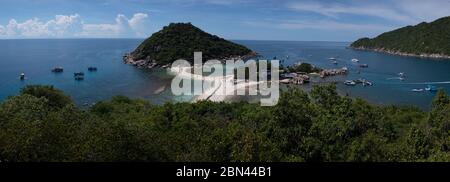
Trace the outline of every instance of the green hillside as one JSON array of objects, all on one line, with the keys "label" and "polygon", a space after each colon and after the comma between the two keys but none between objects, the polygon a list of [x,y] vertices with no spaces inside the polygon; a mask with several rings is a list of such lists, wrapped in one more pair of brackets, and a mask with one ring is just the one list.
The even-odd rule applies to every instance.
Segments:
[{"label": "green hillside", "polygon": [[205,32],[189,23],[172,23],[165,27],[160,31],[155,33],[141,44],[131,55],[134,60],[151,60],[155,62],[159,65],[169,64],[178,59],[184,59],[193,62],[193,58],[194,52],[199,51],[203,52],[203,59],[204,61],[212,59],[221,59],[228,58],[232,56],[243,56],[248,55],[253,52],[244,46],[231,42],[219,37]]},{"label": "green hillside", "polygon": [[406,54],[421,55],[427,55],[438,54],[444,57],[450,56],[450,17],[445,17],[430,23],[421,23],[415,26],[408,26],[392,31],[384,33],[373,39],[365,38],[360,39],[351,44],[352,48],[384,51],[394,53]]}]

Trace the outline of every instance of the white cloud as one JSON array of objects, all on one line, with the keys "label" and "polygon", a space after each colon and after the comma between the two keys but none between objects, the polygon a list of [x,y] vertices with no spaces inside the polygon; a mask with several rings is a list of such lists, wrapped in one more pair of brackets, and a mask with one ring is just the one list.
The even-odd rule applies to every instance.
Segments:
[{"label": "white cloud", "polygon": [[0,25],[0,38],[46,38],[79,37],[101,37],[105,38],[110,37],[129,37],[144,36],[146,31],[146,21],[149,15],[142,13],[135,13],[131,19],[129,19],[124,15],[118,14],[113,24],[90,24],[82,22],[81,16],[77,14],[73,15],[56,15],[55,18],[47,21],[42,21],[37,18],[30,19],[23,22],[18,22],[12,18],[6,26]]},{"label": "white cloud", "polygon": [[338,21],[332,20],[278,20],[268,19],[270,20],[258,21],[244,21],[243,23],[250,26],[259,27],[270,28],[299,30],[304,29],[328,30],[333,31],[339,30],[352,31],[386,31],[391,29],[395,27],[393,27],[380,24],[372,24],[368,23],[364,24],[352,23],[343,23]]},{"label": "white cloud", "polygon": [[261,0],[159,0],[163,2],[168,2],[177,4],[182,5],[193,5],[199,3],[204,4],[221,5],[225,5],[242,4],[254,2],[258,2]]},{"label": "white cloud", "polygon": [[386,31],[391,29],[393,28],[388,26],[377,24],[361,24],[349,23],[345,23],[334,21],[325,20],[321,20],[319,21],[288,21],[279,23],[278,26],[279,28],[288,29],[310,29],[329,30],[333,31],[338,30],[361,31]]},{"label": "white cloud", "polygon": [[377,1],[345,1],[323,2],[302,1],[300,2],[287,3],[287,7],[292,10],[304,12],[311,12],[323,15],[330,18],[336,19],[340,19],[342,15],[355,15],[376,17],[395,22],[402,25],[409,24],[415,24],[421,21],[431,21],[444,16],[450,16],[450,0],[381,0]]},{"label": "white cloud", "polygon": [[450,16],[450,0],[425,0],[427,1],[421,0],[395,0],[397,1],[393,1],[394,6],[399,9],[407,15],[418,21],[428,21],[426,22],[432,21],[439,18],[447,16]]},{"label": "white cloud", "polygon": [[10,20],[6,27],[0,25],[2,27],[0,33],[0,37],[11,38],[18,38],[27,37],[31,38],[46,37],[61,37],[65,36],[73,30],[80,26],[79,16],[80,15],[77,14],[68,16],[62,15],[56,15],[54,19],[45,22],[40,20],[37,18],[30,19],[20,23],[13,19]]},{"label": "white cloud", "polygon": [[138,36],[142,36],[145,32],[145,29],[148,28],[147,23],[146,25],[146,20],[148,17],[148,15],[144,13],[136,13],[138,14],[134,14],[132,18],[129,20],[128,21],[129,25],[135,32]]},{"label": "white cloud", "polygon": [[84,37],[139,37],[144,36],[148,29],[147,25],[147,21],[148,15],[143,13],[135,13],[131,19],[128,19],[125,15],[119,14],[116,18],[114,24],[83,24],[83,31],[77,35]]},{"label": "white cloud", "polygon": [[336,3],[330,3],[306,2],[295,2],[297,3],[292,3],[288,5],[289,9],[300,11],[312,12],[324,15],[329,17],[336,18],[343,14],[362,15],[382,18],[387,20],[391,20],[403,22],[411,22],[415,21],[409,16],[401,13],[391,8],[387,7],[381,4],[370,4],[366,2],[363,4],[350,4],[352,5],[346,4],[347,5]]},{"label": "white cloud", "polygon": [[6,33],[6,30],[4,26],[0,25],[0,35],[2,35]]}]

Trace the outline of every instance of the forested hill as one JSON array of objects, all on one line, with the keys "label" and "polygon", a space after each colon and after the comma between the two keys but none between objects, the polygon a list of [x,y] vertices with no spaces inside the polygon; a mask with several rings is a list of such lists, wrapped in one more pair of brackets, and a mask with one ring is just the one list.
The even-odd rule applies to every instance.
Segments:
[{"label": "forested hill", "polygon": [[350,47],[357,49],[364,49],[380,51],[395,54],[403,55],[431,57],[450,58],[450,17],[445,17],[430,23],[423,22],[415,26],[408,26],[392,31],[384,33],[373,39],[365,38],[360,39],[352,43]]},{"label": "forested hill", "polygon": [[212,59],[223,59],[231,57],[245,56],[250,54],[253,52],[244,46],[231,42],[219,37],[203,31],[190,23],[172,23],[165,27],[160,31],[155,33],[149,38],[144,41],[130,56],[134,60],[146,60],[161,65],[169,64],[178,59],[184,59],[192,62],[194,53],[196,51],[201,51],[203,54],[203,59],[204,61]]}]

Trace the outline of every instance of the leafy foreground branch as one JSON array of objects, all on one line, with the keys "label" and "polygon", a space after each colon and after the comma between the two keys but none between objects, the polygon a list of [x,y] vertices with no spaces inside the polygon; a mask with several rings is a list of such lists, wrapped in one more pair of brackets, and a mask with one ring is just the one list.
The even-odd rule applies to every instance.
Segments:
[{"label": "leafy foreground branch", "polygon": [[293,89],[283,93],[279,103],[276,107],[261,107],[257,104],[241,103],[217,103],[207,102],[154,105],[142,100],[134,100],[121,96],[114,97],[111,101],[100,102],[88,110],[83,110],[75,106],[69,98],[59,91],[47,86],[30,86],[24,89],[20,95],[8,99],[0,104],[0,161],[7,161],[450,161],[450,112],[449,97],[442,91],[438,92],[430,112],[424,112],[413,107],[376,106],[359,99],[354,100],[337,95],[334,85],[316,87],[308,94],[300,90]]}]

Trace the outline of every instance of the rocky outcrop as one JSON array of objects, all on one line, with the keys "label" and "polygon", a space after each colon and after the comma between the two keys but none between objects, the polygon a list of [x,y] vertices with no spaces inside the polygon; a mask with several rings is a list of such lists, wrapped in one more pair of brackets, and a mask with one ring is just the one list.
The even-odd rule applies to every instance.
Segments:
[{"label": "rocky outcrop", "polygon": [[[125,64],[127,64],[135,66],[139,68],[153,69],[154,68],[166,68],[170,66],[170,64],[166,64],[162,65],[157,62],[157,61],[152,59],[149,57],[148,57],[145,59],[135,59],[132,54],[127,54],[123,56],[123,60]],[[258,56],[259,55],[255,52],[252,52],[248,54],[243,56],[231,56],[223,58],[218,58],[218,60],[224,63],[227,61],[225,60],[247,60]]]},{"label": "rocky outcrop", "polygon": [[146,69],[158,68],[162,67],[163,68],[168,67],[168,65],[160,65],[154,60],[148,57],[145,59],[137,59],[137,60],[130,54],[126,54],[123,58],[124,63],[127,64],[135,66],[139,68],[148,68]]}]

